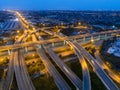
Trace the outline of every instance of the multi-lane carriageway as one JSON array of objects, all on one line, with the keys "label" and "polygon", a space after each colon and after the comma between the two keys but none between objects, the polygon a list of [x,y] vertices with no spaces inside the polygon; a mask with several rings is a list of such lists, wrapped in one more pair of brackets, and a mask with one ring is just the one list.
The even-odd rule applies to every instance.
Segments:
[{"label": "multi-lane carriageway", "polygon": [[[65,67],[66,69],[65,70],[67,69],[72,73],[70,74],[69,73],[66,75],[71,78],[70,78],[73,81],[73,85],[76,82],[76,84],[75,85],[78,85],[76,86],[80,90],[81,89],[81,86],[80,85],[81,85],[81,81],[80,82],[78,81],[79,78],[76,78],[76,75],[68,69],[67,66]],[[64,80],[61,78],[61,80],[59,79],[60,75],[58,74],[59,77],[57,79],[55,78],[55,81],[57,81],[60,80],[59,83],[56,82],[57,85],[58,85],[59,89],[63,90],[64,88],[65,90],[69,90],[71,88],[67,87],[67,84],[64,82]],[[42,59],[44,60],[44,59],[48,61],[47,59],[47,56],[45,56],[43,52],[41,53],[41,50],[39,50],[39,46],[36,46],[36,49]],[[48,67],[49,71],[51,71],[49,68],[50,68],[53,70],[52,72],[56,70],[54,68],[51,68],[52,65],[50,63],[47,62],[47,65],[46,66]],[[53,75],[53,77],[58,76],[53,73],[51,73]],[[36,40],[36,38],[34,37],[34,35],[32,35],[33,36],[33,40]],[[65,83],[62,85],[63,82]],[[49,63],[51,66],[49,66]],[[63,81],[60,83],[60,81]],[[44,63],[45,61],[43,61]],[[16,76],[18,75],[16,74]],[[77,82],[79,82],[78,84]],[[17,54],[16,54],[17,57]],[[63,70],[64,71],[64,69]],[[18,83],[20,82],[20,81]],[[76,81],[74,82],[74,81]],[[47,65],[48,65],[48,66]],[[49,67],[48,66],[49,66]],[[73,79],[72,79],[73,78]],[[75,79],[76,79],[76,80]],[[65,84],[66,84],[66,85]],[[60,85],[61,85],[61,86]],[[66,88],[65,88],[66,87]]]},{"label": "multi-lane carriageway", "polygon": [[[97,72],[96,73],[98,76],[102,81],[105,85],[107,89],[112,90],[120,90],[118,88],[114,83],[107,75],[101,68],[90,54],[85,51],[87,50],[85,50],[75,42],[69,42],[69,38],[65,37],[66,39],[63,40],[67,40],[67,42],[70,46],[70,43],[72,47],[76,49],[74,50],[77,50],[76,54],[79,56],[79,53],[81,55],[88,60],[93,67]],[[15,68],[17,69],[16,72],[16,76],[18,72],[18,71],[22,69],[24,70],[22,71],[25,72],[27,71],[24,69],[23,68],[25,67],[21,67],[25,64],[24,63],[20,65],[21,69],[17,68],[19,69]],[[101,34],[106,36],[107,37],[110,33],[110,37],[112,33],[113,35],[113,32],[111,31],[106,32],[108,33],[104,32]],[[26,76],[25,74],[27,80],[25,80],[29,82],[28,85],[28,87],[31,83],[30,84],[30,79],[29,81],[28,77],[26,72]],[[31,88],[27,88],[26,87],[27,86],[22,86],[20,85],[22,84],[18,85],[22,87],[19,88],[23,89],[21,88],[26,88],[26,89],[29,90]],[[18,49],[17,52],[13,55],[17,56],[20,51]],[[62,39],[62,41],[61,39],[62,42],[64,37],[60,37],[62,36],[58,37]],[[117,31],[113,31],[115,32],[119,32],[119,30]],[[75,36],[73,39],[72,37],[72,40],[76,38]],[[21,59],[21,64],[23,62]],[[31,87],[32,88],[34,89],[34,87],[32,87],[32,84]],[[76,36],[80,38],[82,37]],[[96,36],[96,35],[97,34],[93,35]],[[15,57],[14,57],[15,59],[17,58]],[[85,35],[88,36],[90,35]],[[37,42],[39,43],[38,40]],[[46,42],[42,43],[43,44]],[[34,45],[36,44],[35,42]],[[21,57],[23,56],[18,56]],[[18,81],[20,82],[19,79]],[[53,42],[52,40],[51,42]],[[23,45],[22,47],[24,47]],[[111,85],[111,89],[110,87]],[[52,58],[52,55],[51,56]],[[18,66],[18,63],[17,64]],[[24,83],[24,80],[23,81]]]},{"label": "multi-lane carriageway", "polygon": [[[103,39],[107,39],[108,37],[112,37],[116,34],[120,34],[120,30],[114,30],[112,31],[113,30],[109,31],[101,32],[90,34],[86,34],[74,36],[68,37],[62,37],[62,39],[56,38],[55,39],[43,40],[31,42],[24,43],[20,44],[10,45],[4,46],[0,46],[1,49],[0,50],[1,51],[12,49],[15,49],[28,46],[32,46],[38,44],[40,45],[45,44],[55,43],[62,42],[60,43],[64,42],[63,43],[67,40],[72,40],[81,41],[81,42],[86,40],[89,39],[89,40],[93,39],[98,40]],[[43,29],[37,30],[38,31],[42,30],[40,31],[45,31],[45,28],[44,30]],[[47,31],[46,34],[48,32],[49,35],[51,33]],[[35,31],[35,32],[32,33],[32,34],[37,32]],[[54,35],[53,32],[52,34]]]},{"label": "multi-lane carriageway", "polygon": [[[11,89],[11,85],[13,80],[14,72],[15,74],[15,75],[18,87],[19,90],[35,90],[35,89],[31,81],[25,65],[25,63],[23,59],[23,50],[17,49],[13,49],[15,50],[12,50],[10,58],[10,61],[8,66],[8,70],[5,82],[2,87],[3,87],[3,90],[10,90]],[[27,34],[25,34],[19,38],[15,43],[15,44],[20,43],[22,42],[25,37],[26,39]]]},{"label": "multi-lane carriageway", "polygon": [[[46,52],[42,49],[41,49],[39,45],[36,45],[35,48],[39,56],[43,62],[48,71],[53,78],[55,82],[59,89],[60,90],[71,90],[71,89],[64,79],[63,78],[56,69],[55,67],[51,62],[45,53]],[[37,39],[35,35],[32,35],[32,37],[33,41],[37,41]],[[36,36],[37,34],[38,36],[37,36],[39,40],[43,39],[38,37],[40,36],[38,35],[36,32]]]},{"label": "multi-lane carriageway", "polygon": [[[114,83],[102,69],[100,66],[97,66],[97,64],[96,64],[96,67],[92,65],[94,69],[94,68],[98,70],[96,73],[98,76],[102,81],[104,83],[107,89],[112,90],[113,88],[114,90],[118,90],[118,87]],[[88,59],[87,59],[89,61],[89,60],[92,60],[89,57],[85,56],[84,55],[80,53],[80,51],[79,51],[80,49],[78,49],[78,46],[76,46],[76,43],[72,43],[73,47],[77,47],[76,49],[76,51],[78,54],[77,54],[79,56],[81,54],[83,56]],[[46,51],[49,52],[50,56],[52,57],[52,59],[55,59],[58,60],[58,58],[54,54],[52,54],[52,51],[50,50]],[[91,58],[95,61],[94,58],[91,56]],[[95,63],[92,61],[92,63]],[[82,53],[83,51],[81,51]],[[61,37],[62,38],[62,37]],[[70,43],[71,43],[71,42]],[[82,47],[81,47],[82,48]],[[80,53],[80,54],[79,53]],[[85,54],[85,53],[84,54]],[[57,59],[56,59],[57,58]],[[97,68],[98,68],[98,69]],[[109,82],[109,83],[108,82]],[[108,84],[107,84],[108,83]],[[110,88],[111,87],[111,88]]]},{"label": "multi-lane carriageway", "polygon": [[[96,74],[98,75],[98,76],[102,81],[105,85],[107,89],[112,90],[114,89],[114,90],[119,90],[118,87],[114,83],[102,69],[102,68],[96,64],[96,67],[94,65],[92,65],[94,69],[95,68],[95,70],[97,70]],[[76,45],[76,43],[69,42],[72,43],[73,46],[74,47],[76,48],[76,51],[78,53],[77,55],[79,56],[80,55],[84,56],[85,58],[87,58],[87,59],[89,61],[89,60],[92,60],[88,56],[84,56],[85,55],[85,53],[83,54],[79,53],[84,51],[80,51],[80,49],[78,49],[78,46]],[[51,57],[52,57],[52,59],[55,59],[58,60],[58,58],[55,56],[55,54],[52,54],[52,51],[51,50],[47,50],[48,53],[50,54]],[[94,60],[94,58],[91,56],[91,57],[94,61],[91,61],[93,64],[95,60]],[[60,36],[60,38],[63,38]],[[97,68],[99,68],[97,69]],[[45,30],[44,30],[45,31]],[[79,47],[80,48],[80,47]],[[81,47],[82,48],[82,47]],[[57,58],[57,59],[56,58]],[[68,69],[67,69],[68,70]],[[88,74],[87,74],[88,75]],[[89,82],[89,81],[88,81]],[[108,82],[109,82],[109,83]],[[108,84],[107,84],[108,83]]]},{"label": "multi-lane carriageway", "polygon": [[[96,59],[94,59],[94,57],[87,52],[84,48],[75,41],[71,41],[67,40],[67,42],[66,40],[67,44],[71,46],[72,47],[74,47],[72,48],[76,50],[76,53],[79,53],[76,55],[81,55],[88,60],[88,61],[95,70],[95,72],[97,75],[101,80],[104,84],[108,90],[119,90],[119,89],[116,84],[112,81],[102,68],[96,61]],[[66,36],[64,35],[60,33],[55,35],[61,39]],[[44,31],[47,33],[48,32],[50,32],[48,34],[52,32],[47,31],[43,30]]]},{"label": "multi-lane carriageway", "polygon": [[[23,58],[23,51],[20,49],[14,49],[11,53],[11,57],[9,65],[9,69],[4,87],[4,90],[10,90],[11,85],[12,83],[13,77],[14,71],[15,73],[16,79],[18,87],[19,90],[33,90],[35,89],[30,79],[27,71],[26,68]],[[70,87],[68,85],[58,72],[54,67],[49,60],[47,56],[45,56],[44,52],[43,52],[38,48],[40,47],[35,46],[37,47],[36,49],[38,52],[44,63],[46,63],[46,67],[47,66],[50,73],[53,77],[55,79],[55,83],[56,83],[60,90],[70,90]],[[20,43],[21,43],[21,42],[26,36],[26,35],[22,37],[17,40],[15,44]],[[34,39],[35,41],[35,38]]]},{"label": "multi-lane carriageway", "polygon": [[82,47],[76,42],[72,43],[73,47],[75,47],[79,52],[82,56],[84,56],[94,69],[94,70],[97,75],[101,80],[104,84],[108,90],[119,90],[119,89],[116,84],[112,81],[102,68],[97,62],[98,61],[94,58],[93,57],[92,55],[91,55]]}]

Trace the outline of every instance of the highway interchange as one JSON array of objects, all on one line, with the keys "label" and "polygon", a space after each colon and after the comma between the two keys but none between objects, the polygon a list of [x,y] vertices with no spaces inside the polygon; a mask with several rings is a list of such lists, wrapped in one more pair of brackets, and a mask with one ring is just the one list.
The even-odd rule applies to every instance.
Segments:
[{"label": "highway interchange", "polygon": [[[19,90],[35,90],[35,88],[31,80],[26,67],[23,57],[23,51],[26,46],[34,46],[39,56],[50,74],[53,78],[55,82],[59,89],[60,90],[71,90],[70,86],[67,83],[62,77],[54,66],[49,59],[46,54],[46,52],[57,65],[68,78],[73,84],[76,88],[76,90],[91,90],[91,81],[88,67],[86,61],[87,60],[94,69],[94,71],[103,83],[108,90],[119,90],[118,86],[113,82],[113,81],[107,74],[101,66],[94,57],[85,50],[77,41],[81,41],[86,40],[90,41],[92,39],[97,40],[104,39],[105,36],[105,39],[113,37],[113,34],[119,34],[120,32],[120,30],[107,31],[98,33],[88,34],[81,35],[68,37],[60,33],[56,33],[49,31],[44,28],[42,30],[41,28],[35,29],[32,25],[32,32],[28,29],[29,25],[25,19],[19,12],[15,11],[9,11],[16,13],[17,18],[18,18],[20,23],[21,23],[23,29],[27,30],[32,37],[32,42],[25,43],[21,42],[28,36],[28,33],[25,32],[22,36],[17,39],[14,45],[2,46],[0,46],[1,50],[0,51],[9,50],[11,50],[10,60],[9,62],[7,74],[5,82],[3,85],[3,90],[10,90],[14,75],[14,72],[17,81],[17,85]],[[60,57],[56,55],[54,51],[46,44],[57,43],[59,42],[64,43],[64,42],[74,50],[74,52],[77,56],[82,67],[83,77],[83,81],[64,63],[60,58]],[[49,35],[53,35],[57,37],[59,37],[58,38],[47,40],[45,40],[36,32],[41,31],[46,33]]]}]

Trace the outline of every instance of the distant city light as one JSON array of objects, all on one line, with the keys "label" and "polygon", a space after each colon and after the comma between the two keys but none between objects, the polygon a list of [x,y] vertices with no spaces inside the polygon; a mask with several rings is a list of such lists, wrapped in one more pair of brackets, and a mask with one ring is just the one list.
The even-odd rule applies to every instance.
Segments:
[{"label": "distant city light", "polygon": [[16,19],[13,20],[16,21],[18,22],[19,21],[17,17]]},{"label": "distant city light", "polygon": [[91,39],[91,42],[94,42],[94,39]]},{"label": "distant city light", "polygon": [[78,22],[78,25],[81,25],[81,22]]},{"label": "distant city light", "polygon": [[113,25],[112,28],[115,28],[115,25]]},{"label": "distant city light", "polygon": [[17,30],[17,34],[18,33],[21,31]]}]

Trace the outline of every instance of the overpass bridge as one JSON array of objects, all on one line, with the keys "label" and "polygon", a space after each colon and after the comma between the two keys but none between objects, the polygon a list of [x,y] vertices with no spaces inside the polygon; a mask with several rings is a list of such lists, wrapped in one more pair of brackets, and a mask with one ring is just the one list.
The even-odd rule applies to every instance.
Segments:
[{"label": "overpass bridge", "polygon": [[[103,70],[100,66],[90,54],[85,51],[87,50],[85,50],[79,45],[75,42],[73,41],[81,42],[81,43],[89,41],[97,40],[101,40],[101,39],[105,40],[109,38],[114,37],[114,35],[120,34],[120,30],[113,30],[102,32],[90,34],[76,35],[78,36],[65,37],[64,35],[60,35],[60,33],[57,34],[55,33],[50,32],[46,30],[42,30],[40,31],[44,31],[44,32],[52,35],[56,35],[58,38],[56,39],[44,40],[32,42],[25,43],[23,44],[19,44],[7,46],[2,46],[0,47],[2,52],[2,50],[14,49],[23,48],[27,46],[34,46],[38,44],[39,45],[43,45],[41,44],[47,45],[52,44],[52,46],[54,46],[58,44],[59,43],[63,43],[64,45],[67,41],[68,43],[66,44],[69,44],[69,42],[72,43],[73,46],[71,47],[73,47],[77,50],[77,54],[78,56],[81,55],[85,58],[87,58],[88,62],[93,66],[93,69],[94,67],[96,71],[95,72],[104,84],[105,85],[107,89],[112,90],[119,90],[117,86],[114,83]],[[23,18],[23,21],[21,20],[25,26],[23,26],[27,28],[29,26]],[[21,83],[20,83],[19,83],[20,88],[24,88],[24,87],[28,89],[26,90],[30,89],[25,85],[25,86],[23,85],[22,87]],[[19,68],[13,68],[17,70],[14,72],[18,73]],[[29,80],[28,79],[28,84],[27,85],[29,86],[31,84]],[[23,68],[24,67],[18,66],[22,68],[24,72],[26,72],[25,68],[24,70]],[[23,17],[18,14],[20,17],[18,18],[22,18]],[[26,78],[25,78],[26,80],[28,76],[27,75],[26,73]],[[18,55],[18,52],[16,52],[16,56]],[[18,57],[13,57],[16,59]],[[19,81],[19,82],[21,81],[18,77]],[[35,89],[32,87],[31,87],[31,88]],[[14,63],[16,63],[15,61]],[[16,75],[18,75],[17,73]],[[90,84],[89,82],[88,84]],[[27,24],[24,24],[25,23]],[[24,83],[24,80],[23,81]]]},{"label": "overpass bridge", "polygon": [[[93,58],[92,55],[91,55],[80,45],[75,41],[71,40],[73,41],[70,40],[67,40],[66,43],[72,47],[74,49],[75,49],[78,54],[77,53],[78,56],[81,55],[86,59],[87,59],[87,60],[95,70],[95,72],[97,75],[101,80],[108,90],[119,90],[119,89],[116,84],[112,81],[113,80],[109,78],[109,77],[102,68],[96,61],[97,60]],[[60,33],[58,34],[54,34],[61,39],[66,36]],[[103,36],[105,33],[105,39],[107,39],[106,32],[103,34],[102,32]],[[94,39],[93,35],[91,38],[90,36],[91,40],[95,40]],[[110,32],[110,36],[114,33],[111,34]]]},{"label": "overpass bridge", "polygon": [[66,40],[70,40],[71,42],[71,40],[76,41],[82,43],[94,40],[106,40],[106,39],[114,37],[114,34],[119,35],[120,34],[120,30],[115,30],[113,31],[99,32],[100,33],[86,34],[80,35],[68,37],[62,37],[61,39],[59,38],[46,40],[42,40],[38,41],[30,42],[19,44],[12,45],[0,46],[0,51],[2,51],[12,49],[23,48],[29,46],[33,46],[37,44],[42,45],[42,44],[46,45],[49,44],[50,45],[51,44],[53,46],[57,45],[58,43],[62,43],[62,45],[64,45]]}]

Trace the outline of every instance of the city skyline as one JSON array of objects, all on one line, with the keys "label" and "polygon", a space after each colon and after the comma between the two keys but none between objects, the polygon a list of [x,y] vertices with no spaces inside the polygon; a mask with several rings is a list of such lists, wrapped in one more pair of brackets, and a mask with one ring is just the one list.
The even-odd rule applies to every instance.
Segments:
[{"label": "city skyline", "polygon": [[88,0],[83,0],[85,1],[77,0],[52,0],[53,1],[47,0],[42,1],[40,0],[35,0],[37,1],[31,0],[22,1],[18,0],[12,0],[12,3],[11,0],[6,0],[4,1],[0,1],[0,7],[1,11],[3,9],[13,9],[28,10],[120,10],[120,5],[119,7],[120,1],[114,2],[116,1],[111,0],[107,1],[109,0],[99,0],[101,1],[95,0],[92,1]]}]

